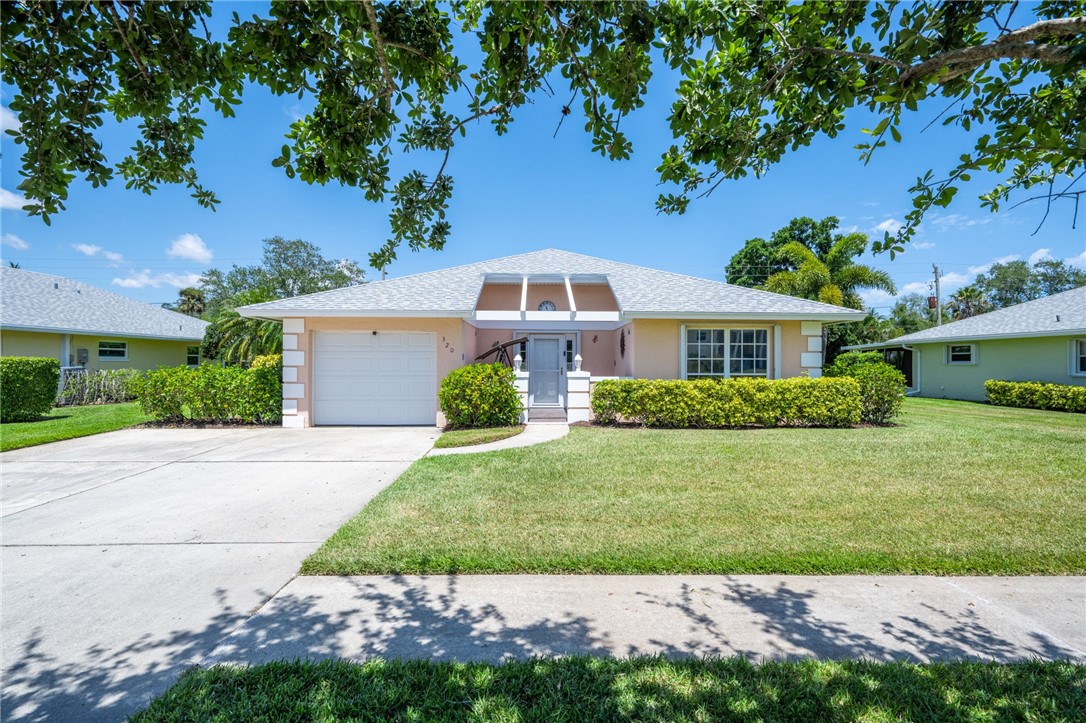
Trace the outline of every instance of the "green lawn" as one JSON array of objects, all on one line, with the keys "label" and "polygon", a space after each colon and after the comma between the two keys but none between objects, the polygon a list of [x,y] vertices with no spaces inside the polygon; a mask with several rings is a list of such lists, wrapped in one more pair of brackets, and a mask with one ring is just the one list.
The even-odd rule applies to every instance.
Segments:
[{"label": "green lawn", "polygon": [[974,662],[930,664],[813,661],[752,664],[739,659],[668,659],[651,657],[623,660],[576,657],[553,660],[538,659],[499,665],[380,660],[361,664],[340,661],[271,663],[254,667],[194,669],[132,720],[138,723],[165,721],[343,721],[347,720],[460,721],[649,721],[726,720],[863,721],[984,721],[1001,720],[1068,721],[1086,719],[1086,667],[1065,663],[1032,662],[1007,665]]},{"label": "green lawn", "polygon": [[151,420],[150,416],[144,414],[136,403],[54,408],[45,416],[36,421],[7,423],[0,425],[0,452],[62,440],[117,430]]},{"label": "green lawn", "polygon": [[524,431],[523,426],[456,430],[443,433],[434,444],[434,448],[450,448],[477,445],[497,441],[518,435]]},{"label": "green lawn", "polygon": [[1005,408],[962,402],[910,399],[897,428],[705,431],[575,428],[562,440],[531,447],[479,454],[430,457],[420,460],[302,564],[304,574],[479,573],[749,573],[1086,574],[1086,415]]}]

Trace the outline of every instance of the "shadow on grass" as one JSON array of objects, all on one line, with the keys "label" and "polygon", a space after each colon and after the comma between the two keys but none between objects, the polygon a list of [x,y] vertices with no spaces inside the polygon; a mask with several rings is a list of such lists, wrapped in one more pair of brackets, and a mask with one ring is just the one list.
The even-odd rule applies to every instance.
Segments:
[{"label": "shadow on grass", "polygon": [[18,424],[34,424],[58,421],[71,418],[73,414],[54,414],[56,415],[41,416],[29,419],[14,421],[4,422],[3,425]]}]

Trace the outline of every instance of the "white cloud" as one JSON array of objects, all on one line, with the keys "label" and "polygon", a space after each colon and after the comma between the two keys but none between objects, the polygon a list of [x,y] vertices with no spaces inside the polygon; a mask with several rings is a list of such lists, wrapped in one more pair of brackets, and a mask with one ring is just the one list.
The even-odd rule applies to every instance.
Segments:
[{"label": "white cloud", "polygon": [[859,225],[852,224],[847,226],[840,229],[840,232],[844,234],[850,234],[855,233],[860,231]]},{"label": "white cloud", "polygon": [[213,257],[213,253],[206,245],[199,235],[186,233],[173,240],[167,252],[168,256],[204,263],[210,262]]},{"label": "white cloud", "polygon": [[903,226],[904,224],[896,219],[892,218],[888,218],[874,226],[874,231],[881,233],[889,233],[892,235],[896,234]]},{"label": "white cloud", "polygon": [[911,248],[918,250],[928,250],[936,247],[935,243],[927,241],[911,243]]},{"label": "white cloud", "polygon": [[81,244],[72,244],[72,248],[78,252],[87,256],[93,257],[103,250],[102,247],[96,245],[79,243]]},{"label": "white cloud", "polygon": [[109,251],[104,249],[100,246],[92,244],[81,243],[77,244],[72,244],[72,248],[78,252],[87,256],[92,257],[100,255],[114,264],[118,264],[124,261],[124,257],[121,253]]},{"label": "white cloud", "polygon": [[941,284],[956,285],[960,285],[969,281],[972,277],[967,275],[955,272],[950,272],[940,277]]},{"label": "white cloud", "polygon": [[0,208],[7,210],[21,210],[23,206],[27,205],[27,199],[23,195],[10,191],[6,189],[0,188]]},{"label": "white cloud", "polygon": [[10,233],[5,233],[0,239],[0,245],[8,246],[17,250],[25,250],[29,248],[29,243],[18,236]]},{"label": "white cloud", "polygon": [[1043,260],[1052,260],[1053,258],[1050,253],[1051,249],[1043,248],[1039,248],[1028,257],[1028,263],[1032,266]]},{"label": "white cloud", "polygon": [[179,289],[196,285],[200,279],[200,275],[195,273],[185,274],[165,273],[151,275],[149,268],[139,272],[133,270],[129,276],[122,278],[116,277],[112,280],[112,284],[126,288],[143,288],[148,287],[159,288],[163,286],[171,286]]},{"label": "white cloud", "polygon": [[889,301],[892,301],[896,296],[880,289],[868,289],[860,292],[860,296],[864,303],[865,308],[882,305]]},{"label": "white cloud", "polygon": [[6,106],[0,105],[0,130],[6,131],[9,130],[19,130],[21,125],[16,115]]},{"label": "white cloud", "polygon": [[988,272],[993,265],[1007,263],[1021,259],[1019,255],[1013,254],[1008,256],[999,257],[985,264],[977,266],[972,266],[967,269],[970,275],[977,275]]},{"label": "white cloud", "polygon": [[1086,268],[1086,251],[1083,251],[1082,253],[1076,256],[1065,259],[1066,264],[1074,265]]},{"label": "white cloud", "polygon": [[960,214],[936,214],[929,217],[929,222],[932,226],[941,231],[945,231],[950,229],[970,227],[989,224],[993,220],[990,216],[978,218],[971,217]]},{"label": "white cloud", "polygon": [[929,288],[928,282],[911,282],[899,288],[899,294],[902,295],[914,293],[926,293]]}]

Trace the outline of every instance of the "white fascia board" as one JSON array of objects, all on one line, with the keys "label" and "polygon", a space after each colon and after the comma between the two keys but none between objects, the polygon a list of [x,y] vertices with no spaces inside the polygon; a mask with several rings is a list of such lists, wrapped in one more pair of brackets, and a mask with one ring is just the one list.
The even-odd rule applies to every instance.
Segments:
[{"label": "white fascia board", "polygon": [[363,309],[358,310],[338,309],[263,309],[248,307],[239,307],[237,310],[242,317],[279,321],[285,318],[466,318],[471,316],[472,310],[455,311],[451,310],[385,310]]},{"label": "white fascia board", "polygon": [[1075,336],[1086,335],[1086,327],[1070,329],[1040,332],[1027,332],[981,335],[959,335],[917,339],[910,339],[903,337],[882,342],[863,345],[855,345],[844,348],[851,349],[893,347],[909,345],[934,344],[943,343],[1025,338]]},{"label": "white fascia board", "polygon": [[88,329],[76,329],[2,324],[0,330],[22,331],[44,333],[51,333],[87,336],[100,336],[112,338],[136,338],[175,341],[193,341],[200,342],[203,338],[203,332],[198,336],[185,335],[181,336],[171,336],[156,334],[149,334]]},{"label": "white fascia board", "polygon": [[[535,332],[546,332],[561,333],[575,331],[613,331],[624,325],[623,321],[612,322],[606,321],[568,321],[558,322],[552,321],[526,320],[516,322],[515,327],[516,331]],[[474,319],[464,319],[465,323],[477,329],[501,329],[506,330],[514,328],[509,321],[493,321]]]},{"label": "white fascia board", "polygon": [[810,321],[820,321],[824,323],[840,323],[863,320],[867,315],[867,311],[846,311],[835,314],[763,312],[731,313],[707,312],[625,312],[624,317],[629,319],[644,318],[662,319],[726,321],[733,320]]}]

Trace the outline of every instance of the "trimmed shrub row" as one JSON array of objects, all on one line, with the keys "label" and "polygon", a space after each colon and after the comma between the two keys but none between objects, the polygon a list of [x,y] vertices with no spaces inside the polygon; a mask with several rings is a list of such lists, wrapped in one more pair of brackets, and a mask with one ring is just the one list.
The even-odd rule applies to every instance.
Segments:
[{"label": "trimmed shrub row", "polygon": [[282,395],[280,364],[276,355],[271,357],[258,357],[249,369],[205,365],[195,368],[185,367],[165,367],[149,372],[133,381],[133,388],[144,412],[160,420],[170,422],[191,421],[217,423],[247,423],[270,424],[281,421]]},{"label": "trimmed shrub row", "polygon": [[989,402],[994,405],[1080,413],[1086,413],[1086,386],[1062,385],[1053,383],[1035,382],[1019,382],[996,380],[989,380],[984,383]]},{"label": "trimmed shrub row", "polygon": [[499,363],[489,364],[474,364],[461,367],[449,373],[442,382],[438,396],[439,406],[451,428],[478,428],[512,426],[519,423],[523,407],[515,387],[515,373],[511,368]]},{"label": "trimmed shrub row", "polygon": [[780,380],[752,378],[681,380],[602,380],[594,386],[591,399],[592,410],[598,423],[605,424],[624,422],[663,428],[728,428],[758,426],[765,427],[847,427],[859,423],[861,416],[860,388],[857,381],[847,378],[813,378],[799,377]]},{"label": "trimmed shrub row", "polygon": [[880,352],[863,352],[854,351],[841,354],[824,370],[825,377],[851,377],[859,382],[862,408],[861,417],[862,422],[874,424],[887,424],[891,419],[899,414],[903,405],[906,388],[906,379],[901,371],[887,363]]},{"label": "trimmed shrub row", "polygon": [[135,398],[133,380],[141,375],[141,371],[130,369],[120,369],[116,370],[103,370],[72,374],[65,379],[64,387],[57,399],[57,405],[83,405],[106,404],[129,402]]},{"label": "trimmed shrub row", "polygon": [[60,360],[53,358],[23,357],[1,357],[0,362],[0,422],[27,421],[44,415],[51,409],[56,399],[60,372]]}]

